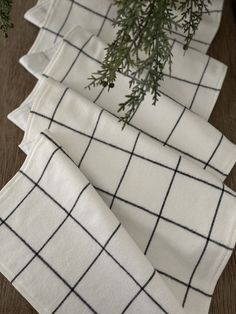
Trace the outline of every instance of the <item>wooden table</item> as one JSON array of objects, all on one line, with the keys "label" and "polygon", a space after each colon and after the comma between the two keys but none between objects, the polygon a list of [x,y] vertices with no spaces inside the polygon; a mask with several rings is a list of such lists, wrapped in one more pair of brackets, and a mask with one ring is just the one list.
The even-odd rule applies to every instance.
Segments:
[{"label": "wooden table", "polygon": [[[8,121],[6,117],[8,113],[18,106],[26,97],[32,89],[35,83],[35,79],[18,64],[18,59],[27,52],[34,40],[37,34],[38,29],[24,20],[23,15],[26,10],[33,6],[35,0],[16,0],[14,4],[12,16],[15,27],[9,34],[9,39],[0,41],[0,82],[1,100],[0,123],[0,188],[4,186],[20,167],[25,157],[25,156],[18,147],[23,135],[21,131]],[[209,51],[210,55],[223,62],[229,66],[228,73],[221,93],[211,117],[210,122],[221,131],[232,141],[236,144],[236,24],[233,17],[230,0],[225,0],[225,4],[222,22],[220,29]],[[219,281],[212,300],[211,314],[236,314],[236,251],[235,251]],[[36,312],[28,303],[12,286],[1,274],[0,277],[0,314],[32,314]],[[236,166],[228,178],[226,184],[236,191]]]}]

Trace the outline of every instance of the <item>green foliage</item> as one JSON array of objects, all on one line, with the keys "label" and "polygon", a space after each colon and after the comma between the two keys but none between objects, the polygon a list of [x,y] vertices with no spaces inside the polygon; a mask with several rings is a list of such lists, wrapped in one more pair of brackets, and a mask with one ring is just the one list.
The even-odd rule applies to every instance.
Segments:
[{"label": "green foliage", "polygon": [[8,32],[9,28],[12,28],[13,26],[13,25],[10,19],[10,15],[12,7],[12,0],[0,0],[0,30],[4,37],[7,37]]},{"label": "green foliage", "polygon": [[181,13],[181,17],[179,21],[182,28],[183,28],[184,32],[186,35],[185,39],[186,45],[185,43],[184,49],[187,49],[197,29],[199,24],[201,21],[203,12],[208,13],[209,13],[208,8],[208,7],[211,2],[210,0],[181,0],[179,4],[178,9]]},{"label": "green foliage", "polygon": [[119,105],[118,111],[125,113],[120,119],[124,124],[129,123],[148,92],[152,94],[152,102],[154,106],[157,102],[160,95],[160,83],[163,79],[163,70],[167,67],[171,75],[171,61],[172,59],[170,35],[172,31],[182,27],[186,35],[184,49],[187,49],[191,40],[195,33],[201,20],[203,12],[207,11],[210,0],[123,0],[114,0],[114,4],[117,8],[117,16],[112,25],[118,29],[115,40],[108,46],[105,57],[100,69],[90,77],[91,81],[88,87],[103,86],[109,89],[114,88],[118,73],[122,73],[130,78],[130,94],[126,96],[125,102]]}]

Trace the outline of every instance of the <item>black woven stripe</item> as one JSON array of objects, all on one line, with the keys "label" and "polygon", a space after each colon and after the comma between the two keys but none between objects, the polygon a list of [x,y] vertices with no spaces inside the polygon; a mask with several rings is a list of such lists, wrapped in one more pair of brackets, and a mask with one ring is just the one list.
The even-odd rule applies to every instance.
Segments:
[{"label": "black woven stripe", "polygon": [[77,55],[69,68],[63,77],[60,81],[60,83],[63,83],[66,78],[72,69],[74,65],[78,59],[83,50],[90,41],[94,35],[91,35],[88,39],[83,45],[81,49],[82,50],[79,50]]},{"label": "black woven stripe", "polygon": [[[153,216],[158,217],[166,222],[167,222],[183,229],[204,239],[208,239],[206,238],[208,237],[188,227],[170,219],[162,215],[162,216],[138,204],[132,202],[121,197],[117,196],[116,195],[116,199],[122,202],[139,209]],[[234,247],[230,247],[213,239],[209,239],[209,241],[227,250],[232,251],[234,250]],[[110,196],[113,196],[113,194],[103,189],[96,186],[95,185],[95,189],[100,192],[101,192]]]},{"label": "black woven stripe", "polygon": [[124,314],[135,300],[140,294],[146,286],[150,283],[154,276],[156,272],[155,269],[149,278],[143,286],[135,295],[130,301],[122,312],[122,314]]},{"label": "black woven stripe", "polygon": [[71,6],[70,4],[69,9],[61,26],[57,33],[57,34],[55,38],[54,43],[56,42],[59,35],[60,33],[61,35],[61,32],[68,20],[72,10],[74,2],[74,0],[71,0]]},{"label": "black woven stripe", "polygon": [[[165,146],[166,146],[179,152],[180,153],[185,155],[186,156],[191,158],[204,165],[206,164],[206,162],[197,157],[190,154],[182,150],[177,147],[170,144],[165,141],[161,140],[145,131],[132,124],[133,123],[128,123],[128,125],[132,126],[132,127],[154,139]],[[215,167],[209,163],[208,162],[207,166],[221,175],[225,177],[228,175]],[[119,118],[116,115],[110,112],[108,113],[116,118]],[[47,78],[49,78],[46,74],[42,74]],[[187,108],[183,106],[184,105],[179,104],[184,108]],[[106,111],[108,110],[103,109]],[[31,112],[34,113],[34,111]],[[52,77],[51,79],[53,79]],[[94,100],[93,102],[95,102]]]},{"label": "black woven stripe", "polygon": [[89,140],[89,142],[82,156],[78,165],[78,167],[81,167],[81,165],[88,151],[93,139],[98,126],[100,120],[103,112],[103,110],[101,110],[98,116],[93,132]]},{"label": "black woven stripe", "polygon": [[[157,269],[156,270],[159,274],[164,276],[178,283],[187,287],[188,285],[188,284],[181,280],[164,272]],[[211,294],[209,294],[200,289],[195,287],[191,285],[190,284],[190,289],[191,289],[209,298],[212,298],[213,295]]]},{"label": "black woven stripe", "polygon": [[[158,214],[151,211],[144,207],[132,202],[118,196],[116,196],[116,199],[127,204],[137,208],[146,212],[153,216],[158,217],[160,216],[160,218],[167,222],[177,226],[186,230],[187,231],[192,233],[204,239],[207,239],[207,237],[200,233],[188,227],[178,223],[166,217],[158,215]],[[61,151],[76,165],[76,164],[66,152],[49,136],[46,133],[42,132],[41,134],[47,138],[50,141],[57,147],[60,147]],[[226,249],[227,250],[232,251],[235,249],[228,246],[213,239],[209,239],[209,241],[217,245]],[[113,194],[107,191],[96,186],[95,185],[95,189],[100,192],[104,193],[112,197],[114,195]]]},{"label": "black woven stripe", "polygon": [[51,33],[61,38],[65,37],[61,34],[58,34],[57,32],[50,29],[44,26],[43,25],[42,29]]},{"label": "black woven stripe", "polygon": [[[20,235],[12,228],[6,222],[0,218],[1,223],[17,237],[29,250],[35,254],[37,253]],[[49,264],[42,256],[38,255],[37,257],[39,258],[41,262],[51,270],[65,285],[66,286],[70,289],[72,288],[68,282]],[[97,314],[97,313],[84,298],[83,298],[75,291],[72,292],[94,313]]]},{"label": "black woven stripe", "polygon": [[146,255],[153,239],[155,233],[161,217],[163,213],[165,205],[169,196],[173,183],[177,173],[177,171],[179,167],[181,161],[181,157],[180,156],[178,161],[169,185],[165,196],[163,202],[158,216],[152,232],[146,247],[144,253]]},{"label": "black woven stripe", "polygon": [[216,218],[218,213],[223,196],[224,192],[224,185],[223,185],[219,200],[215,211],[214,217],[213,217],[209,232],[207,238],[207,239],[201,254],[194,268],[190,277],[188,285],[184,296],[182,306],[184,307],[186,303],[190,287],[194,276],[202,260],[208,246],[210,237],[213,229]]},{"label": "black woven stripe", "polygon": [[108,20],[108,16],[111,9],[113,5],[114,4],[110,4],[104,17],[103,21],[99,30],[97,34],[98,38],[99,37],[101,33],[106,21]]},{"label": "black woven stripe", "polygon": [[[113,20],[107,16],[100,13],[82,4],[77,1],[74,1],[76,5],[77,5],[86,10],[104,19],[106,19],[110,21],[111,22],[113,22]],[[71,1],[73,0],[69,0]]]},{"label": "black woven stripe", "polygon": [[198,85],[197,83],[197,87],[193,96],[189,109],[192,109],[195,100],[200,86],[202,87],[203,85],[201,83],[203,79],[207,69],[210,61],[211,59],[208,55],[208,58],[205,66],[201,76]]},{"label": "black woven stripe", "polygon": [[[83,47],[81,48],[70,42],[68,39],[65,38],[62,40],[74,48],[78,50],[92,60],[100,64],[100,65],[103,63],[92,56],[88,53],[83,50]],[[187,83],[191,85],[198,86],[199,84],[199,83],[187,80],[176,76],[163,73],[163,75],[172,79],[173,79]],[[203,84],[199,85],[204,88],[216,91],[220,91],[220,89],[218,88],[213,87]],[[119,73],[125,76],[132,78],[128,75],[124,75],[125,74]],[[173,41],[177,42],[176,40]]]},{"label": "black woven stripe", "polygon": [[46,246],[54,236],[61,228],[67,220],[69,216],[73,211],[80,198],[84,192],[90,185],[90,183],[88,183],[81,191],[78,196],[74,204],[69,212],[62,221],[59,225],[47,240],[36,253],[26,264],[14,277],[11,281],[12,284],[24,271],[31,263],[39,254]]},{"label": "black woven stripe", "polygon": [[[182,175],[194,180],[202,183],[218,190],[222,190],[220,189],[222,188],[210,182],[192,175],[186,172],[178,170],[177,173],[182,174]],[[174,168],[171,167],[164,164],[148,158],[136,153],[132,154],[138,158],[145,160],[162,167],[166,169],[168,169],[174,171]],[[59,125],[79,134],[86,137],[91,138],[91,136],[81,131],[75,129],[67,125],[56,120],[53,120],[53,122]],[[130,151],[127,150],[117,146],[111,143],[109,143],[103,140],[93,137],[94,140],[103,144],[114,148],[124,152],[130,154]],[[45,115],[39,113],[31,110],[30,112],[41,117],[47,119],[51,119]],[[236,198],[235,194],[227,190],[224,192]]]},{"label": "black woven stripe", "polygon": [[55,117],[57,111],[60,105],[66,94],[68,90],[68,88],[65,88],[65,89],[62,95],[57,104],[58,105],[56,105],[51,118],[50,121],[48,128],[49,129],[50,129],[53,121]]},{"label": "black woven stripe", "polygon": [[120,223],[115,229],[104,245],[99,253],[93,260],[84,272],[80,277],[72,288],[66,295],[58,305],[52,313],[56,313],[58,310],[68,298],[71,294],[76,288],[89,271],[95,263],[97,260],[101,255],[106,247],[117,232],[119,229],[121,225]]},{"label": "black woven stripe", "polygon": [[139,132],[136,138],[131,152],[127,163],[125,168],[123,172],[120,180],[117,187],[112,199],[110,206],[110,209],[112,209],[113,204],[115,200],[117,194],[121,185],[126,174],[132,158],[140,135],[140,134]]},{"label": "black woven stripe", "polygon": [[166,146],[170,138],[177,127],[183,116],[185,111],[186,111],[186,109],[188,108],[184,107],[180,115],[171,131],[168,136],[165,142],[164,141],[164,146]]},{"label": "black woven stripe", "polygon": [[[79,226],[83,229],[88,236],[92,239],[102,248],[103,248],[103,246],[87,229],[70,213],[54,198],[43,188],[38,184],[30,177],[27,174],[20,170],[19,172],[23,175],[31,182],[35,185],[36,185],[38,189],[42,192],[50,199],[61,209],[66,213],[67,213],[70,218]],[[108,250],[104,249],[107,255],[111,257],[114,262],[130,277],[137,286],[141,288],[142,286],[134,277]],[[161,305],[151,296],[149,292],[147,292],[144,288],[144,293],[159,307],[161,308]],[[164,310],[162,311],[167,314],[169,314]],[[72,289],[71,285],[69,288]],[[75,291],[72,292],[76,293]],[[34,253],[36,253],[35,250]],[[37,256],[40,257],[40,255]]]},{"label": "black woven stripe", "polygon": [[211,161],[215,155],[222,142],[224,135],[223,137],[223,133],[220,137],[220,139],[215,148],[206,164],[205,163],[204,169],[206,169]]},{"label": "black woven stripe", "polygon": [[7,221],[18,209],[28,197],[33,191],[36,187],[36,186],[42,179],[50,163],[57,151],[58,151],[62,148],[59,146],[57,146],[57,147],[53,152],[49,158],[39,178],[36,183],[36,185],[32,187],[29,191],[17,205],[7,216],[6,218],[2,220],[4,222],[0,223],[0,227],[1,227],[3,223]]}]

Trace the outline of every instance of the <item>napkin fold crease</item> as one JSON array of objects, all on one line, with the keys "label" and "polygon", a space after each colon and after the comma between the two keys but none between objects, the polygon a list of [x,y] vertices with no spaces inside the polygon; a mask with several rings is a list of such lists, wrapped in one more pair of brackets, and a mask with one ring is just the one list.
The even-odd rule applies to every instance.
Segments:
[{"label": "napkin fold crease", "polygon": [[236,193],[222,183],[236,162],[236,146],[207,122],[216,102],[228,67],[205,54],[218,29],[222,13],[223,0],[214,0],[210,5],[210,16],[204,11],[202,20],[187,52],[183,54],[184,34],[179,30],[171,32],[169,40],[172,45],[173,61],[171,78],[167,67],[164,72],[165,79],[161,84],[161,97],[156,106],[152,106],[151,94],[147,95],[130,123],[122,131],[117,108],[129,92],[129,76],[118,74],[114,90],[98,87],[88,90],[89,77],[101,67],[107,45],[115,38],[116,32],[112,25],[116,12],[111,0],[38,0],[35,6],[25,13],[25,19],[40,28],[38,35],[28,53],[20,59],[20,63],[38,79],[38,83],[21,105],[8,115],[9,119],[25,132],[20,148],[28,155],[22,167],[0,192],[1,211],[0,216],[0,270],[39,313],[126,313],[207,314],[216,283],[232,253],[236,242]]},{"label": "napkin fold crease", "polygon": [[52,93],[52,85],[45,93],[31,110],[28,125],[22,145],[25,152],[29,152],[34,142],[42,131],[50,129],[51,139],[62,146],[97,190],[106,203],[112,210],[161,276],[188,313],[207,313],[213,291],[219,276],[232,252],[235,243],[236,231],[235,193],[223,185],[219,179],[173,151],[169,151],[158,142],[131,126],[127,126],[123,131],[117,122],[117,118],[80,95],[61,84],[55,82],[62,92]]},{"label": "napkin fold crease", "polygon": [[[152,106],[152,95],[147,94],[144,101],[137,111],[131,122],[131,124],[153,137],[165,146],[171,149],[178,151],[178,153],[194,160],[198,165],[214,174],[222,180],[226,178],[235,163],[236,153],[235,145],[231,143],[218,131],[190,110],[169,98],[165,95],[162,95],[156,106]],[[115,89],[107,91],[105,88],[98,87],[90,89],[85,88],[88,84],[88,77],[99,67],[104,55],[105,44],[98,38],[77,26],[64,39],[55,50],[53,56],[51,48],[47,55],[47,59],[42,53],[37,60],[43,60],[44,67],[48,64],[43,72],[43,76],[49,77],[77,91],[81,94],[113,114],[121,116],[123,112],[117,113],[118,104],[123,102],[127,93],[129,92],[129,78],[118,74]],[[34,94],[40,94],[40,87],[37,85],[32,93],[19,108],[12,112],[8,117],[13,122],[25,130],[28,116],[27,109],[29,109],[34,98]],[[52,58],[49,63],[48,58]],[[76,73],[80,73],[79,77]]]},{"label": "napkin fold crease", "polygon": [[[173,55],[172,60],[172,78],[169,80],[169,67],[167,66],[165,70],[165,79],[161,84],[160,90],[178,103],[191,109],[205,118],[208,119],[211,113],[221,88],[226,71],[225,65],[191,48],[183,54],[183,44],[175,39],[170,39],[172,42],[172,51]],[[81,1],[59,0],[50,1],[50,7],[44,25],[40,30],[35,42],[26,56],[21,59],[21,63],[34,75],[39,75],[39,64],[43,59],[48,48],[57,43],[76,26],[78,25],[97,36],[105,43],[110,43],[115,37],[116,31],[112,26],[112,19],[116,14],[112,5],[111,7],[111,1],[105,0],[96,0],[96,6],[93,2]],[[222,5],[222,1],[220,0],[216,6],[219,9]],[[218,10],[213,10],[213,16],[219,14]],[[213,24],[209,22],[207,29]],[[206,29],[202,33],[207,34]]]},{"label": "napkin fold crease", "polygon": [[177,302],[163,281],[109,209],[100,198],[85,177],[63,151],[42,135],[19,171],[0,193],[1,208],[0,225],[0,242],[1,248],[0,267],[1,271],[40,313],[138,313],[172,313],[185,313]]},{"label": "napkin fold crease", "polygon": [[[209,5],[209,14],[206,12],[203,13],[202,19],[189,47],[196,49],[205,53],[214,38],[217,31],[219,27],[222,13],[223,5],[223,0],[214,0]],[[50,12],[50,10],[54,10],[53,6],[50,7],[52,0],[41,0],[32,8],[25,13],[25,18],[30,22],[39,27],[43,27],[43,21],[45,21]],[[71,6],[69,7],[70,11],[63,13],[63,12],[60,13],[63,24],[70,18],[73,19],[70,15],[72,15],[71,11],[76,10],[76,5],[80,7],[81,15],[92,9],[96,12],[93,5],[89,6],[87,1],[79,1],[77,0],[73,5],[71,0]],[[178,30],[174,30],[170,35],[171,38],[176,40],[183,44],[184,44],[184,32],[183,34],[180,29]],[[99,0],[99,4],[96,3],[98,7],[109,6],[112,1],[104,0]],[[91,26],[88,22],[85,26],[88,30]],[[79,19],[79,23],[86,23],[86,21]],[[111,22],[109,19],[109,11],[108,14],[108,18],[105,23]],[[66,15],[66,20],[63,20],[65,13]],[[61,4],[60,2],[57,2],[57,6]],[[58,25],[60,20],[57,20]],[[115,15],[111,15],[111,19],[112,17]]]}]

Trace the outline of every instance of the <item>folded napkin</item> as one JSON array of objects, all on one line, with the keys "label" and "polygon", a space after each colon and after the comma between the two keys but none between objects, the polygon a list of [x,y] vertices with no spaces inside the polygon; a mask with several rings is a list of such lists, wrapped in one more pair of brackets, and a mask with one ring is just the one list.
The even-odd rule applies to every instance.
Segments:
[{"label": "folded napkin", "polygon": [[[222,180],[224,180],[234,165],[236,157],[236,152],[235,145],[226,139],[222,134],[207,123],[197,115],[164,95],[163,94],[156,106],[151,105],[152,95],[148,94],[132,120],[131,124],[152,136],[165,146],[175,150],[193,160],[203,168],[208,170],[217,176]],[[121,74],[117,76],[116,88],[108,90],[100,87],[92,88],[91,90],[84,88],[88,83],[88,78],[100,65],[98,60],[103,59],[105,45],[97,38],[79,27],[71,32],[62,42],[44,72],[45,77],[51,77],[74,89],[92,101],[116,115],[121,115],[124,113],[117,113],[118,104],[124,100],[124,95],[129,91],[129,79]],[[33,99],[39,97],[44,91],[44,86],[38,85],[21,107],[9,115],[9,119],[25,130],[26,128],[28,113]]]},{"label": "folded napkin", "polygon": [[[160,89],[162,93],[171,99],[197,113],[208,120],[214,106],[222,85],[226,72],[226,66],[210,57],[193,49],[189,49],[185,54],[183,51],[183,45],[172,39],[172,68],[171,79],[169,75],[169,66],[167,65],[164,71],[164,82],[162,80]],[[37,76],[41,74],[48,61],[52,57],[53,47],[53,41],[57,47],[61,40],[61,36],[55,35],[55,31],[51,32],[46,31],[45,29],[59,29],[53,24],[57,23],[57,12],[52,11],[36,39],[34,44],[27,55],[21,58],[20,62],[32,73]],[[51,4],[59,14],[67,12],[67,7],[76,8],[76,13],[72,9],[69,16],[74,16],[74,20],[68,19],[62,30],[69,31],[80,22],[80,25],[89,30],[94,34],[99,36],[104,42],[109,43],[115,34],[110,22],[102,23],[103,30],[101,33],[101,16],[96,14],[91,17],[86,15],[83,9],[74,2],[66,0],[52,1]],[[100,41],[94,38],[90,41],[94,43],[90,55],[102,62],[104,55],[103,49],[107,46]],[[99,0],[100,5],[96,5],[102,13],[108,11],[107,7],[109,2]],[[87,69],[88,75],[85,79],[96,71],[93,69]],[[73,45],[73,37],[71,34],[67,39]],[[85,47],[82,48],[87,48],[87,44],[84,42]],[[99,68],[99,63],[94,68]],[[124,92],[128,93],[127,88]],[[70,60],[68,55],[66,59]],[[96,45],[95,41],[99,42]],[[47,40],[48,36],[50,40]]]},{"label": "folded napkin", "polygon": [[31,111],[22,149],[28,152],[39,133],[45,129],[50,129],[51,134],[45,134],[48,138],[62,146],[94,186],[151,262],[155,269],[159,272],[178,300],[185,308],[187,313],[202,314],[207,313],[211,298],[216,282],[231,254],[236,241],[236,201],[234,192],[222,185],[221,181],[183,157],[173,152],[168,150],[159,143],[131,126],[127,126],[123,132],[116,118],[93,103],[65,87],[61,86],[61,93],[46,93],[47,97],[43,97]]},{"label": "folded napkin", "polygon": [[[58,33],[63,36],[68,28],[74,23],[74,25],[78,24],[92,31],[97,28],[93,24],[97,24],[101,27],[101,36],[107,36],[106,32],[102,30],[104,26],[106,28],[111,27],[112,20],[116,14],[114,7],[110,7],[112,0],[97,0],[89,1],[82,0],[78,1],[66,0],[54,0],[54,5],[52,0],[41,0],[32,8],[26,12],[25,17],[27,20],[39,27],[45,27],[44,23],[50,19],[52,15],[56,16],[56,19],[52,25],[53,27],[49,29],[55,31],[53,32]],[[213,0],[209,5],[209,14],[206,12],[203,13],[202,19],[190,45],[193,48],[203,52],[207,51],[218,29],[221,18],[223,4],[223,0]],[[185,38],[183,31],[180,29],[178,30],[174,30],[170,36],[171,38],[183,43]],[[53,39],[53,37],[49,35],[49,41]],[[60,11],[57,6],[62,6]],[[177,16],[181,13],[176,12]],[[48,37],[47,32],[45,37]],[[43,41],[41,44],[44,45]]]},{"label": "folded napkin", "polygon": [[46,19],[48,10],[50,6],[51,0],[38,0],[35,6],[31,8],[26,12],[24,16],[26,20],[27,20],[35,25],[39,27],[42,27]]},{"label": "folded napkin", "polygon": [[0,193],[1,212],[0,219],[0,244],[1,248],[0,263],[0,270],[35,308],[40,313],[118,313],[162,313],[183,314],[184,312],[160,277],[109,209],[104,203],[76,166],[66,154],[42,135],[19,172],[15,176],[3,189]]}]

